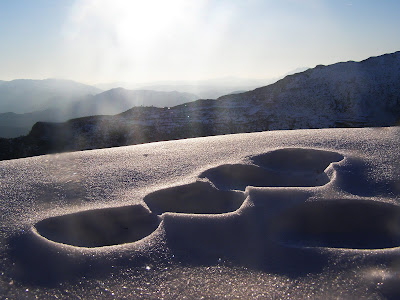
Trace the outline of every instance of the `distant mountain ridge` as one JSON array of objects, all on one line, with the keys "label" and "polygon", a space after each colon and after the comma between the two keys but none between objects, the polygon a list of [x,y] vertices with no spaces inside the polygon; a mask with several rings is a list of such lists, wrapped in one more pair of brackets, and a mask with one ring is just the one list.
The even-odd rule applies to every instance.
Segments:
[{"label": "distant mountain ridge", "polygon": [[198,99],[198,96],[190,93],[181,93],[176,91],[166,92],[147,90],[129,90],[122,88],[114,88],[84,100],[75,103],[68,108],[71,112],[69,113],[77,115],[81,113],[81,116],[102,115],[104,114],[111,115],[117,114],[136,106],[154,106],[158,107],[171,106],[175,106],[184,103],[193,101]]},{"label": "distant mountain ridge", "polygon": [[9,112],[20,113],[26,113],[58,107],[79,99],[88,95],[94,95],[103,91],[101,89],[88,85],[69,80],[57,79],[31,80],[33,79],[17,79],[10,81],[4,81],[0,82],[0,112],[3,113]]},{"label": "distant mountain ridge", "polygon": [[268,79],[264,80],[258,79],[245,79],[233,77],[226,77],[224,78],[218,78],[205,80],[169,81],[164,81],[136,84],[132,84],[125,82],[118,82],[106,84],[98,84],[97,87],[104,89],[109,89],[117,87],[122,87],[128,89],[141,89],[166,92],[175,90],[180,92],[184,92],[198,95],[200,98],[215,99],[221,96],[240,90],[248,91],[261,86],[272,83],[278,80],[280,78]]},{"label": "distant mountain ridge", "polygon": [[357,62],[350,61],[326,66],[321,65],[297,74],[287,76],[273,84],[247,92],[223,96],[215,100],[200,100],[168,108],[144,107],[136,107],[125,112],[114,116],[96,116],[71,120],[65,123],[56,124],[46,123],[36,123],[27,137],[0,141],[2,158],[21,157],[55,152],[91,149],[202,136],[272,130],[312,128],[349,127],[369,127],[392,126],[400,123],[400,51]]},{"label": "distant mountain ridge", "polygon": [[135,106],[156,106],[160,107],[167,106],[172,106],[196,100],[198,96],[189,93],[169,92],[162,92],[146,90],[128,90],[121,88],[117,88],[94,95],[79,96],[79,100],[65,103],[55,108],[50,108],[23,114],[9,113],[0,113],[0,137],[10,138],[28,134],[34,124],[39,121],[46,122],[64,122],[73,118],[96,115],[113,115],[127,110]]}]

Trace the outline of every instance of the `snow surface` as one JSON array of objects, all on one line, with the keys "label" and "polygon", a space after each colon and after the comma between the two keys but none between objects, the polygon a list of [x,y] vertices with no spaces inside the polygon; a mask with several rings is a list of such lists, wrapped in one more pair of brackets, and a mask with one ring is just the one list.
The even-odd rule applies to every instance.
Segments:
[{"label": "snow surface", "polygon": [[182,140],[45,156],[0,162],[0,207],[2,219],[0,230],[0,295],[2,299],[63,298],[79,299],[98,298],[166,298],[288,298],[398,298],[400,294],[400,154],[400,127],[386,128],[297,130],[241,134]]}]

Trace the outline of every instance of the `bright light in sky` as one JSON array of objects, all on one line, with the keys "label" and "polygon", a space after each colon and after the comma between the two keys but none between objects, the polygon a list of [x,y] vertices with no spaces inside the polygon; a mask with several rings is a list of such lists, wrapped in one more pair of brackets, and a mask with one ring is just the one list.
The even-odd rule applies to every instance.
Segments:
[{"label": "bright light in sky", "polygon": [[360,60],[372,56],[400,50],[399,19],[400,1],[394,0],[379,1],[375,0],[257,0],[242,1],[234,0],[64,0],[5,0],[0,2],[0,79],[7,80],[18,78],[46,78],[51,77],[66,78],[87,83],[111,82],[116,81],[141,82],[159,80],[190,80],[231,76],[245,78],[266,78],[276,77],[299,67],[312,67],[318,64],[328,64],[346,60]]},{"label": "bright light in sky", "polygon": [[205,15],[206,1],[184,1],[180,0],[166,1],[158,1],[154,0],[140,1],[118,0],[120,1],[91,0],[93,1],[77,2],[74,7],[65,28],[69,50],[77,57],[83,53],[85,57],[91,57],[86,63],[86,68],[102,74],[108,73],[113,78],[123,77],[132,80],[146,80],[154,78],[168,78],[176,72],[180,73],[182,77],[207,72],[207,61],[219,45],[218,37],[223,37],[223,30],[227,27],[224,23],[229,12],[223,12],[219,19]]}]

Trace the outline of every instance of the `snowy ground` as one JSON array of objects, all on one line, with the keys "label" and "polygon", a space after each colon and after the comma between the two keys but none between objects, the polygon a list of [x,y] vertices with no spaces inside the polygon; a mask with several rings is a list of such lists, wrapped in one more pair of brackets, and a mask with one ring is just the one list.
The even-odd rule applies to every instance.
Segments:
[{"label": "snowy ground", "polygon": [[0,295],[2,299],[67,298],[75,299],[102,298],[179,298],[308,298],[400,298],[400,127],[368,129],[337,129],[281,131],[210,137],[37,157],[0,162],[0,208],[2,218],[0,232]]}]

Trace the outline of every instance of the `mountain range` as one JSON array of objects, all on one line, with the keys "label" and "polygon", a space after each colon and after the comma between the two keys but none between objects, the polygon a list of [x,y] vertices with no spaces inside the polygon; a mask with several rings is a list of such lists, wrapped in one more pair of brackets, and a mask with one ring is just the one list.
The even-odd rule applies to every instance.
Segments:
[{"label": "mountain range", "polygon": [[101,89],[88,85],[69,80],[55,79],[34,80],[30,79],[18,79],[10,81],[0,81],[0,112],[2,113],[13,112],[19,114],[28,113],[58,107],[79,100],[88,95],[94,95],[103,91]]},{"label": "mountain range", "polygon": [[57,152],[110,147],[166,140],[214,135],[272,130],[311,128],[393,126],[400,122],[400,51],[356,62],[352,61],[338,63],[327,66],[320,65],[300,73],[287,76],[273,84],[247,92],[223,96],[215,100],[203,99],[171,107],[136,107],[114,116],[94,116],[75,119],[59,124],[37,122],[27,136],[14,139],[0,139],[1,159],[22,157]]},{"label": "mountain range", "polygon": [[[144,83],[139,83],[117,82],[105,84],[99,84],[95,86],[106,90],[118,87],[122,87],[126,89],[131,89],[135,90],[140,89],[169,92],[172,91],[176,91],[194,94],[203,99],[216,99],[221,96],[240,91],[247,91],[275,82],[281,78],[259,79],[248,79],[232,77],[226,77],[222,78],[218,78],[203,80],[198,80],[160,81]],[[296,70],[292,72],[299,71]]]},{"label": "mountain range", "polygon": [[[92,86],[70,80],[54,79],[37,80],[27,79],[21,79],[9,81],[0,81],[0,137],[10,138],[27,135],[36,122],[64,122],[70,119],[87,116],[100,115],[112,115],[120,113],[136,106],[154,106],[158,107],[173,106],[203,98],[210,98],[215,99],[223,95],[244,92],[277,81],[278,78],[266,80],[254,79],[242,79],[234,77],[226,77],[213,79],[193,81],[162,81],[137,84],[122,82],[117,82]],[[287,74],[292,74],[306,69],[299,68]]]},{"label": "mountain range", "polygon": [[[53,98],[46,98],[47,91],[42,87],[48,85],[48,80],[43,81],[28,81],[31,87],[25,87],[25,98],[19,88],[18,82],[11,82],[18,92],[10,93],[9,88],[10,84],[7,85],[7,89],[0,90],[0,103],[2,103],[2,99],[11,99],[14,95],[14,106],[9,108],[15,111],[21,111],[21,103],[17,101],[16,95],[20,95],[20,99],[32,104],[24,110],[32,109],[35,103],[37,108],[43,106],[48,108],[32,112],[20,113],[10,112],[0,113],[0,137],[7,138],[12,138],[28,134],[34,124],[39,121],[46,122],[64,122],[70,119],[86,116],[101,115],[113,115],[127,110],[135,106],[173,106],[198,99],[198,96],[187,93],[180,93],[175,91],[165,92],[146,90],[128,90],[121,88],[116,88],[96,94],[84,94],[90,90],[89,86],[78,93],[78,88],[82,86],[80,83],[66,81],[71,86],[75,86],[74,93],[66,93],[65,97],[59,96],[58,100],[51,102]],[[63,94],[63,89],[59,89],[53,85],[52,94]],[[36,96],[42,93],[43,98],[49,101],[37,101]],[[58,87],[63,86],[58,80],[51,80],[51,83],[57,83]],[[98,92],[98,89],[93,88],[92,92]],[[32,91],[32,86],[35,86],[35,91]],[[34,96],[30,96],[31,91]],[[22,81],[24,85],[27,82]],[[44,103],[48,103],[47,107]]]}]

